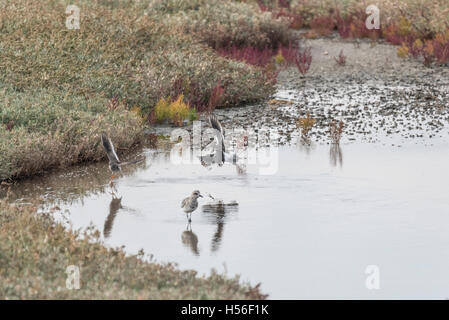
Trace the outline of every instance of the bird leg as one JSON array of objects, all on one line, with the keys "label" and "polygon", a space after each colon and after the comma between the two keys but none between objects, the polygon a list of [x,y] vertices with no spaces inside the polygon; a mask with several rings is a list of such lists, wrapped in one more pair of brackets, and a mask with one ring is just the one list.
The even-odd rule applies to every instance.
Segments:
[{"label": "bird leg", "polygon": [[111,188],[113,197],[116,197],[115,193],[117,190],[117,189],[114,182],[114,176],[113,174],[109,183],[110,188]]},{"label": "bird leg", "polygon": [[114,188],[114,184],[113,179],[114,181],[114,175],[112,175],[110,180],[109,185],[111,188]]}]

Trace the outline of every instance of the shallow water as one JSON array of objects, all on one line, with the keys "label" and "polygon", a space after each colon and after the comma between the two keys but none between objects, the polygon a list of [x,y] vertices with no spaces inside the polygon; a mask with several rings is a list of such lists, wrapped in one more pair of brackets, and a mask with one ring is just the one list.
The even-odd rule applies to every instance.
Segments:
[{"label": "shallow water", "polygon": [[[136,253],[141,249],[163,262],[177,262],[181,268],[194,269],[206,274],[214,267],[220,272],[226,270],[229,275],[237,274],[254,284],[261,282],[263,291],[273,299],[328,298],[449,298],[449,204],[447,191],[449,150],[447,143],[440,142],[430,146],[410,144],[401,147],[383,146],[379,144],[343,144],[340,150],[326,145],[316,145],[311,147],[283,146],[277,150],[278,165],[275,174],[261,175],[259,165],[250,165],[238,171],[233,164],[207,169],[198,164],[174,165],[167,151],[142,150],[147,159],[146,163],[127,169],[116,182],[118,200],[112,197],[108,183],[110,174],[105,163],[91,165],[32,179],[11,188],[10,199],[26,202],[33,198],[44,198],[47,208],[52,208],[57,218],[67,217],[74,228],[84,228],[91,223],[101,231],[107,245],[115,247],[124,245],[127,252]],[[189,226],[179,203],[196,188],[205,195]],[[364,272],[370,264],[379,268],[380,289],[368,290],[365,284],[368,275]]]}]

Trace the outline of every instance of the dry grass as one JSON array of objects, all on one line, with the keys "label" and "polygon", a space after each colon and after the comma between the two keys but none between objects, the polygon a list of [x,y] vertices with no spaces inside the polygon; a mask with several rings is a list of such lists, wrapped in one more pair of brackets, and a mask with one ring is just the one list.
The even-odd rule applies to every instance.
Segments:
[{"label": "dry grass", "polygon": [[309,112],[307,112],[306,117],[299,117],[296,122],[297,127],[301,129],[301,135],[305,137],[307,137],[310,131],[313,127],[316,121],[314,118],[312,118]]},{"label": "dry grass", "polygon": [[[78,231],[66,230],[61,224],[55,223],[50,214],[37,214],[35,208],[31,206],[19,207],[7,204],[3,199],[0,203],[0,279],[0,299],[262,299],[266,297],[259,290],[258,286],[252,287],[247,284],[242,284],[238,277],[230,279],[214,272],[208,277],[200,277],[193,271],[180,271],[172,264],[147,263],[142,260],[143,253],[136,256],[128,256],[120,249],[106,249],[98,239],[99,231],[88,230],[82,234]],[[70,290],[66,288],[66,269],[70,264],[80,267],[80,290]]]}]

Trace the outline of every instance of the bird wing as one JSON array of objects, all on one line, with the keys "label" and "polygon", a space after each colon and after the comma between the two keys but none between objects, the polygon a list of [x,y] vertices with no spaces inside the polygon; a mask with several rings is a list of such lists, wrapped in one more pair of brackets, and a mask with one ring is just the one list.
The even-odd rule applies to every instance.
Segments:
[{"label": "bird wing", "polygon": [[209,121],[209,123],[212,127],[213,128],[219,132],[218,139],[218,143],[221,143],[222,149],[222,160],[224,163],[224,155],[225,149],[224,138],[224,134],[225,132],[223,127],[219,121],[214,115],[210,115],[208,119]]},{"label": "bird wing", "polygon": [[187,204],[189,198],[184,198],[186,199],[183,199],[181,204],[181,208],[184,208]]},{"label": "bird wing", "polygon": [[210,115],[209,118],[209,123],[212,127],[213,128],[217,130],[223,135],[224,135],[224,129],[221,124],[219,120],[217,119],[215,115]]},{"label": "bird wing", "polygon": [[113,145],[111,140],[110,139],[107,135],[103,133],[101,136],[102,143],[108,158],[110,162],[115,162],[119,164],[121,162],[120,161],[116,153]]}]

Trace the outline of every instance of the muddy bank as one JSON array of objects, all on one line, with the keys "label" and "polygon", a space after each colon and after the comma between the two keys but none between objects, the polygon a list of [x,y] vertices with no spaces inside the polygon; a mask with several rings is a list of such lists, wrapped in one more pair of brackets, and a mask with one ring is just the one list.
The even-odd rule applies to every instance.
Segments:
[{"label": "muddy bank", "polygon": [[[308,113],[317,121],[309,134],[312,142],[329,143],[328,124],[333,119],[342,120],[345,126],[342,142],[356,141],[389,143],[399,145],[410,139],[414,139],[418,143],[432,144],[432,137],[448,137],[447,125],[449,121],[449,67],[426,67],[418,61],[400,59],[396,53],[397,47],[380,43],[374,44],[367,41],[346,41],[336,38],[308,40],[303,44],[312,48],[313,61],[309,71],[304,77],[293,67],[281,72],[278,79],[277,93],[271,98],[285,102],[274,101],[243,107],[228,109],[219,109],[215,111],[227,129],[242,128],[254,131],[265,130],[273,133],[272,140],[280,144],[287,144],[296,142],[300,132],[296,125],[297,117],[303,117]],[[339,66],[335,60],[342,49],[346,58],[346,66]],[[171,128],[161,127],[149,131],[167,134],[171,133]]]},{"label": "muddy bank", "polygon": [[[396,54],[396,47],[385,44],[373,45],[369,42],[346,42],[336,39],[320,39],[307,41],[312,48],[313,61],[309,73],[301,77],[293,67],[280,74],[276,99],[292,100],[293,104],[260,106],[265,110],[249,110],[249,114],[254,120],[253,127],[274,125],[280,127],[280,134],[284,133],[286,143],[299,133],[295,124],[297,117],[304,116],[308,112],[317,120],[315,127],[310,134],[313,141],[328,142],[328,122],[333,119],[342,120],[345,124],[345,132],[343,140],[355,140],[372,142],[385,141],[383,137],[390,137],[400,144],[405,139],[443,137],[448,135],[446,127],[449,122],[449,69],[442,67],[426,68],[419,62],[400,59]],[[338,65],[334,58],[342,51],[348,58],[345,66]],[[236,120],[234,115],[228,115],[230,119]]]}]

